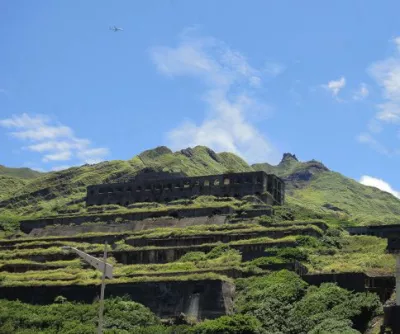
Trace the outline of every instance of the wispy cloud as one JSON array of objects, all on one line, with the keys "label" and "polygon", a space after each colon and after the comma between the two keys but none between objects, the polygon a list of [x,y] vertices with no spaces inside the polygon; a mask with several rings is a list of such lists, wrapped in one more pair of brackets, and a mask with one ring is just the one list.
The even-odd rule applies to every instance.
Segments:
[{"label": "wispy cloud", "polygon": [[367,145],[377,152],[387,156],[391,155],[391,152],[382,144],[377,141],[371,134],[366,132],[361,134],[357,136],[357,140],[361,143]]},{"label": "wispy cloud", "polygon": [[381,179],[365,175],[361,177],[359,182],[364,185],[374,187],[391,194],[400,199],[400,191],[394,190],[390,184]]},{"label": "wispy cloud", "polygon": [[67,169],[73,166],[67,165],[58,165],[60,166],[55,166],[50,169],[53,171],[59,171]]},{"label": "wispy cloud", "polygon": [[178,127],[170,131],[167,135],[170,146],[175,149],[198,145],[206,145],[218,151],[228,151],[236,153],[249,161],[265,161],[276,162],[278,158],[277,151],[270,142],[249,120],[252,110],[267,110],[268,106],[261,102],[257,97],[257,89],[262,85],[263,71],[255,68],[250,65],[244,55],[232,49],[224,43],[211,37],[196,37],[189,33],[183,33],[176,47],[156,47],[151,50],[151,57],[160,72],[165,75],[173,77],[180,76],[188,76],[202,81],[205,86],[203,100],[208,110],[207,115],[199,125],[187,119]]},{"label": "wispy cloud", "polygon": [[[371,64],[367,70],[370,75],[381,89],[382,97],[382,102],[376,105],[376,112],[373,118],[368,125],[368,129],[370,133],[383,133],[387,125],[396,126],[399,128],[400,122],[400,36],[392,40],[395,48],[393,55],[389,57]],[[399,154],[399,146],[396,147],[384,150],[380,152],[385,154],[390,153],[390,155],[395,154]]]},{"label": "wispy cloud", "polygon": [[346,84],[346,80],[343,76],[337,80],[334,80],[330,81],[326,84],[322,85],[323,88],[329,91],[332,95],[332,96],[336,98],[338,95],[340,91],[340,90],[344,88]]},{"label": "wispy cloud", "polygon": [[361,83],[358,89],[353,95],[353,99],[357,101],[363,100],[368,97],[369,93],[369,90],[366,84],[365,83]]},{"label": "wispy cloud", "polygon": [[50,118],[42,115],[31,116],[25,113],[20,115],[15,115],[10,118],[0,120],[0,126],[10,130],[10,135],[15,138],[27,143],[23,148],[33,152],[41,153],[42,157],[42,162],[65,161],[77,160],[80,163],[95,163],[101,161],[108,153],[108,149],[104,148],[92,148],[90,140],[76,137],[74,132],[70,127],[52,122]]}]

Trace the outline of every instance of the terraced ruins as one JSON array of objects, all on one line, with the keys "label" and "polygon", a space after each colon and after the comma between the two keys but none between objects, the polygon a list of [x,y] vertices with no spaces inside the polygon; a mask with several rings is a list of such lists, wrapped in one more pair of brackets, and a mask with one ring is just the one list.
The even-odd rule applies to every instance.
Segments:
[{"label": "terraced ruins", "polygon": [[[149,308],[154,314],[169,324],[159,333],[169,333],[168,328],[182,324],[189,327],[178,333],[187,333],[193,324],[208,319],[236,319],[237,316],[257,315],[256,311],[260,306],[253,305],[267,286],[275,286],[270,296],[279,300],[280,290],[293,292],[290,303],[303,303],[314,291],[312,285],[323,291],[334,286],[354,291],[345,296],[354,305],[354,314],[346,315],[348,323],[342,326],[365,332],[373,318],[380,319],[379,306],[392,297],[395,284],[393,275],[394,259],[386,250],[385,240],[372,236],[350,236],[343,227],[354,225],[348,218],[335,212],[321,213],[284,202],[284,180],[264,172],[228,173],[190,179],[179,174],[160,182],[166,172],[157,175],[152,171],[146,182],[153,182],[148,192],[159,194],[145,202],[126,200],[126,193],[116,196],[114,190],[88,201],[90,194],[95,195],[103,188],[122,188],[136,193],[134,179],[107,185],[87,188],[86,207],[75,210],[76,203],[59,208],[53,215],[27,216],[18,221],[19,231],[5,234],[0,241],[0,296],[10,301],[18,300],[29,305],[53,305],[59,299],[90,305],[98,299],[101,274],[72,254],[64,251],[63,246],[72,246],[100,258],[107,242],[108,260],[114,267],[114,278],[107,280],[106,298],[126,297]],[[11,197],[0,204],[7,208],[20,201]],[[218,187],[218,191],[203,194],[197,187]],[[169,183],[174,185],[174,196],[164,195],[170,190]],[[139,173],[141,191],[146,188]],[[180,198],[175,188],[178,184],[182,190]],[[302,333],[301,329],[290,329],[294,333]],[[210,184],[204,185],[204,180],[211,180]],[[299,314],[286,317],[305,317]]]}]

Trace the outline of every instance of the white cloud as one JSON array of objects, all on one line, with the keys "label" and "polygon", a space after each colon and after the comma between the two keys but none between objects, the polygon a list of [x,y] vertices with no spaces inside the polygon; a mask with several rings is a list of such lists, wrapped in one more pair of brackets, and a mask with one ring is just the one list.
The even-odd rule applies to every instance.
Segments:
[{"label": "white cloud", "polygon": [[378,110],[375,118],[386,123],[400,123],[400,37],[398,37],[393,40],[397,47],[397,51],[394,56],[388,58],[374,63],[368,69],[369,74],[374,78],[376,82],[382,89],[382,93],[384,102],[377,106]]},{"label": "white cloud", "polygon": [[379,153],[383,154],[384,155],[391,155],[390,151],[383,145],[376,140],[371,134],[367,133],[361,133],[357,138],[357,140],[361,143],[366,144]]},{"label": "white cloud", "polygon": [[23,148],[33,152],[42,153],[42,162],[63,161],[70,161],[74,159],[78,159],[79,163],[93,163],[93,161],[98,161],[108,154],[108,149],[104,148],[95,148],[91,147],[91,142],[87,139],[76,137],[73,131],[70,127],[60,124],[55,124],[47,117],[42,115],[36,116],[31,116],[25,113],[21,115],[15,115],[10,118],[0,120],[0,126],[10,129],[11,136],[28,143]]},{"label": "white cloud", "polygon": [[345,87],[346,83],[346,81],[345,77],[342,76],[340,79],[336,80],[329,81],[328,84],[323,85],[321,86],[332,93],[332,96],[336,97],[339,93],[341,89]]},{"label": "white cloud", "polygon": [[230,48],[224,43],[213,38],[194,37],[184,34],[176,47],[156,47],[151,50],[151,57],[160,72],[170,77],[187,76],[199,79],[205,84],[205,92],[203,98],[208,110],[207,115],[198,125],[188,119],[179,126],[166,134],[171,148],[176,149],[199,145],[205,145],[217,151],[228,151],[236,153],[249,161],[265,161],[276,162],[278,158],[277,152],[270,142],[262,135],[249,119],[253,110],[268,110],[267,106],[259,101],[256,97],[257,89],[262,83],[262,71],[253,68],[242,54]]},{"label": "white cloud", "polygon": [[355,100],[362,100],[369,96],[369,90],[366,84],[365,83],[361,83],[359,89],[354,93],[353,98]]},{"label": "white cloud", "polygon": [[391,194],[400,199],[400,191],[397,191],[392,188],[390,184],[381,179],[372,177],[370,176],[366,175],[362,176],[359,182],[364,185],[374,187]]},{"label": "white cloud", "polygon": [[103,157],[107,155],[108,153],[108,149],[104,148],[96,148],[92,149],[86,149],[78,151],[77,155],[79,159],[80,159],[86,163],[91,164],[97,163],[101,161],[102,161]]},{"label": "white cloud", "polygon": [[70,160],[72,156],[72,152],[70,151],[62,151],[55,153],[51,154],[47,154],[43,157],[43,161],[45,162],[52,161],[66,161]]},{"label": "white cloud", "polygon": [[59,171],[67,169],[73,166],[67,165],[61,165],[59,166],[55,166],[50,169],[53,171]]},{"label": "white cloud", "polygon": [[[368,68],[368,72],[375,81],[377,85],[381,88],[382,97],[382,101],[376,105],[376,111],[373,118],[368,125],[368,129],[370,133],[383,133],[387,125],[398,127],[398,132],[400,129],[400,48],[400,37],[395,37],[392,42],[396,47],[393,55],[384,59],[371,64]],[[400,152],[399,146],[395,144],[388,149],[380,150],[381,153],[392,155],[398,155]],[[386,141],[391,144],[396,141],[390,140]]]}]

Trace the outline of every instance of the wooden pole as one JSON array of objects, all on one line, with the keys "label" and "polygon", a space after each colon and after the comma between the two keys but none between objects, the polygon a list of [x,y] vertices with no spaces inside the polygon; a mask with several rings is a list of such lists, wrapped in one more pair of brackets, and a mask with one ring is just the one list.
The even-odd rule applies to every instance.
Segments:
[{"label": "wooden pole", "polygon": [[[98,330],[98,334],[102,334],[103,328],[103,322],[104,302],[105,283],[106,273],[106,265],[104,265],[104,268],[102,276],[101,291],[100,298],[99,313]],[[107,242],[105,242],[104,254],[103,258],[104,264],[106,264],[107,256]]]}]

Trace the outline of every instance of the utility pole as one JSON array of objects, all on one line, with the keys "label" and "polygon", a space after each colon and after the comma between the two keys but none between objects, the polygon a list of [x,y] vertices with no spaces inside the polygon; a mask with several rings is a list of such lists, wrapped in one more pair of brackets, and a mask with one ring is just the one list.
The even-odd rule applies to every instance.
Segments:
[{"label": "utility pole", "polygon": [[112,279],[113,277],[113,266],[106,262],[107,258],[107,242],[105,242],[103,261],[73,247],[67,246],[62,247],[63,250],[70,250],[80,256],[83,260],[102,272],[102,277],[100,298],[99,309],[98,334],[102,334],[103,326],[104,301],[105,283],[105,277]]},{"label": "utility pole", "polygon": [[399,306],[400,306],[400,255],[398,252],[396,255],[395,253],[396,261],[396,298],[396,305]]},{"label": "utility pole", "polygon": [[[106,266],[104,265],[102,276],[101,291],[100,296],[99,315],[98,330],[98,334],[102,334],[103,322],[104,302],[105,283],[106,273]],[[105,242],[104,254],[103,259],[104,264],[106,264],[107,254],[107,242]]]}]

